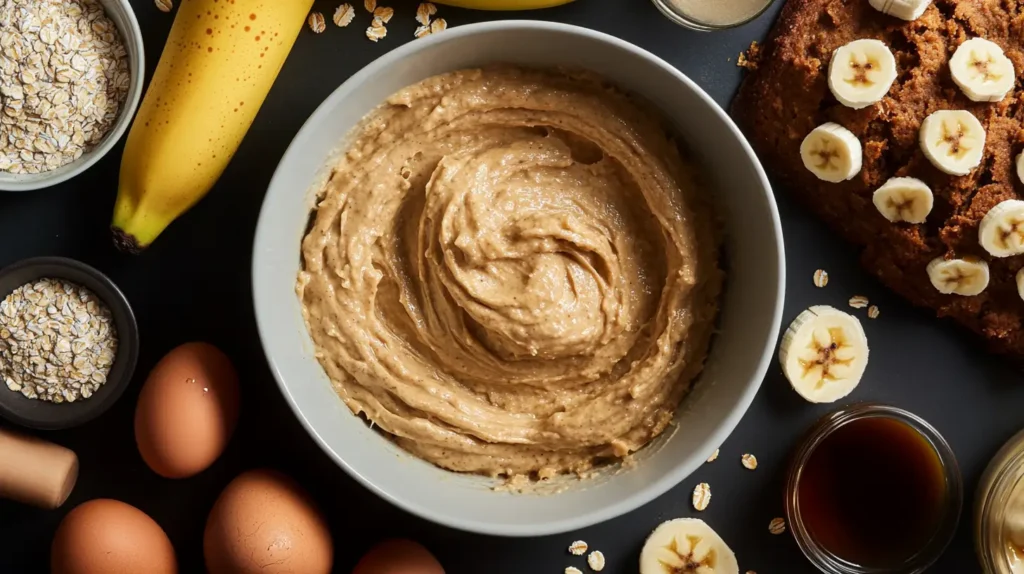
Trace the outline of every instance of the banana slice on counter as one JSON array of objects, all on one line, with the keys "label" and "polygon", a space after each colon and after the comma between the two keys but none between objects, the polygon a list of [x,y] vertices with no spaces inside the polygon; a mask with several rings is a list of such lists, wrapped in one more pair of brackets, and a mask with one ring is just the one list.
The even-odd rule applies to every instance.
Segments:
[{"label": "banana slice on counter", "polygon": [[838,124],[829,122],[815,128],[804,139],[799,150],[805,167],[821,180],[836,183],[851,179],[860,172],[862,165],[862,147],[858,138],[850,131]]},{"label": "banana slice on counter", "polygon": [[780,361],[785,375],[796,392],[811,403],[830,403],[845,397],[858,386],[868,363],[869,349],[867,338],[860,321],[856,317],[829,306],[821,305],[811,307],[799,315],[788,328],[780,345]]},{"label": "banana slice on counter", "polygon": [[658,526],[647,539],[640,555],[639,574],[739,574],[738,562],[733,552],[720,536],[703,521],[698,519],[683,518],[667,521]]},{"label": "banana slice on counter", "polygon": [[973,257],[947,260],[940,257],[930,262],[927,268],[927,273],[933,285],[940,293],[967,296],[974,296],[979,294],[987,288],[990,278],[989,266],[986,261]]},{"label": "banana slice on counter", "polygon": [[897,76],[896,60],[886,44],[878,40],[870,39],[859,39],[851,42],[835,50],[829,65],[829,88],[837,100],[845,106],[855,109],[860,109],[878,102],[886,95]]},{"label": "banana slice on counter", "polygon": [[981,122],[972,113],[962,110],[941,110],[931,114],[922,123],[919,134],[919,142],[923,152],[934,166],[945,173],[956,175],[967,175],[980,164],[983,156],[986,134]]},{"label": "banana slice on counter", "polygon": [[962,43],[957,49],[949,62],[952,78],[968,98],[977,102],[1001,101],[1012,89],[1015,83],[1015,72],[1013,64],[999,45],[982,38],[972,38]]},{"label": "banana slice on counter", "polygon": [[1024,253],[1024,201],[1018,200],[1006,200],[993,207],[984,217],[979,226],[979,242],[986,251],[995,257],[1008,257]]},{"label": "banana slice on counter", "polygon": [[893,177],[874,192],[873,197],[874,204],[883,217],[892,222],[924,223],[933,208],[934,196],[929,186],[919,179],[908,177]]},{"label": "banana slice on counter", "polygon": [[921,16],[931,3],[931,0],[869,0],[869,4],[874,8],[883,13],[889,15],[905,20],[910,21],[914,20]]}]

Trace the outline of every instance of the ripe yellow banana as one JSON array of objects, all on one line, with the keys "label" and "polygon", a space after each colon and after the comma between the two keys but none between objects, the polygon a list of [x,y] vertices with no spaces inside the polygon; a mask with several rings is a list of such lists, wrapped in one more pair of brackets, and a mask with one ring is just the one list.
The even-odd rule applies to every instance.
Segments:
[{"label": "ripe yellow banana", "polygon": [[119,191],[112,224],[115,243],[122,251],[137,252],[148,246],[172,222],[208,193],[236,152],[278,74],[304,24],[314,0],[183,0],[151,83],[129,135],[122,160]]},{"label": "ripe yellow banana", "polygon": [[566,4],[574,0],[437,0],[437,3],[470,9],[503,11],[522,10],[545,8]]}]

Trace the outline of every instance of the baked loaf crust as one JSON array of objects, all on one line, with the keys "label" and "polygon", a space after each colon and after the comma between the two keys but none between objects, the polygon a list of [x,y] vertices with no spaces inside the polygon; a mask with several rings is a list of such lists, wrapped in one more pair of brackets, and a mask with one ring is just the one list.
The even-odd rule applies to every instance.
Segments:
[{"label": "baked loaf crust", "polygon": [[[731,110],[769,172],[845,239],[862,247],[862,264],[890,288],[913,303],[934,309],[939,316],[952,318],[988,340],[993,351],[1024,356],[1024,333],[1021,329],[1024,303],[1017,291],[1015,275],[1024,265],[1024,256],[993,258],[979,245],[978,227],[985,214],[1000,201],[1021,198],[1024,187],[1016,175],[1015,158],[1024,146],[1024,94],[1020,80],[1024,66],[1024,4],[1002,0],[938,0],[918,19],[910,23],[878,12],[865,0],[789,0],[763,49],[756,69],[747,76]],[[883,101],[859,110],[843,107],[832,95],[827,84],[828,65],[833,50],[860,37],[883,40],[895,54],[899,75]],[[950,176],[935,169],[920,149],[918,141],[921,122],[932,112],[947,109],[969,110],[982,122],[987,134],[982,164],[967,176]],[[1014,65],[1019,81],[1002,102],[976,103],[969,100],[953,81],[947,63],[957,47],[970,37],[983,37],[1001,46]],[[802,139],[815,127],[831,120],[856,134],[864,146],[863,170],[851,180],[836,184],[821,181],[803,167],[799,151]],[[890,223],[873,206],[872,193],[893,176],[915,177],[927,183],[935,194],[935,205],[925,224]],[[992,281],[982,294],[970,297],[940,294],[931,283],[925,269],[932,258],[977,256],[989,262]]]}]

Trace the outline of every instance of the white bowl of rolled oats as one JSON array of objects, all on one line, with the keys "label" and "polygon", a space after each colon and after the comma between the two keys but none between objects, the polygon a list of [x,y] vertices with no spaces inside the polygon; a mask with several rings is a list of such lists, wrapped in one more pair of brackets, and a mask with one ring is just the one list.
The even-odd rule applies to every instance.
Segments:
[{"label": "white bowl of rolled oats", "polygon": [[143,91],[144,69],[144,47],[140,28],[128,0],[7,0],[0,4],[0,191],[27,191],[53,186],[76,176],[90,168],[111,150],[130,125]]}]

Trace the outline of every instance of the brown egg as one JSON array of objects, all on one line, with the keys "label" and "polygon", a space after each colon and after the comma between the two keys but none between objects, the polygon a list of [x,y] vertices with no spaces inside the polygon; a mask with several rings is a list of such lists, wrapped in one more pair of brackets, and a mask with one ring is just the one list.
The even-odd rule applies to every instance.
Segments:
[{"label": "brown egg", "polygon": [[359,562],[351,574],[445,574],[444,569],[434,556],[423,546],[413,541],[401,539],[395,539],[382,542],[373,547]]},{"label": "brown egg", "polygon": [[217,348],[207,343],[195,342],[179,346],[166,355],[152,370],[143,387],[136,407],[135,426],[136,443],[143,459],[154,472],[168,478],[183,478],[195,475],[209,467],[223,452],[237,424],[239,413],[239,384],[237,374],[229,358]]},{"label": "brown egg", "polygon": [[206,566],[210,574],[328,574],[333,565],[333,547],[330,532],[322,515],[311,498],[295,481],[276,471],[263,469],[245,472],[234,479],[221,493],[208,517],[204,537],[204,553]]},{"label": "brown egg", "polygon": [[62,521],[55,535],[51,548],[51,574],[135,574],[143,572],[147,574],[176,574],[178,570],[174,550],[170,541],[160,526],[143,512],[128,504],[111,499],[95,499],[82,504],[71,511]]}]

